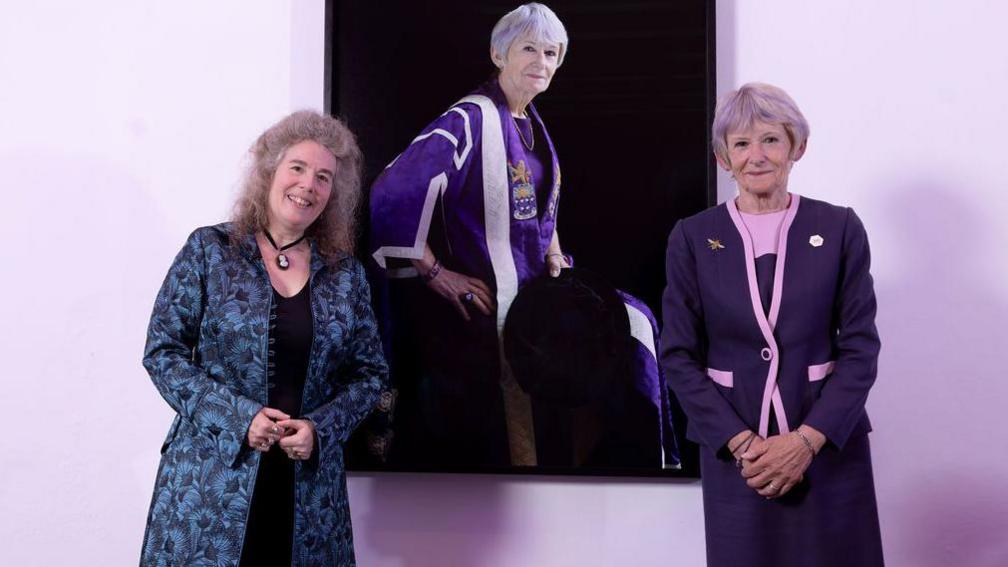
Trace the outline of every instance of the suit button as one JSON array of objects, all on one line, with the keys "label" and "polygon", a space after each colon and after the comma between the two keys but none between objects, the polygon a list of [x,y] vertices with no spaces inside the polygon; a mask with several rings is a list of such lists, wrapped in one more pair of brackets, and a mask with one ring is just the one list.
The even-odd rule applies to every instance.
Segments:
[{"label": "suit button", "polygon": [[761,358],[765,361],[769,361],[773,358],[773,354],[770,348],[765,347],[761,350],[760,355],[761,353]]}]

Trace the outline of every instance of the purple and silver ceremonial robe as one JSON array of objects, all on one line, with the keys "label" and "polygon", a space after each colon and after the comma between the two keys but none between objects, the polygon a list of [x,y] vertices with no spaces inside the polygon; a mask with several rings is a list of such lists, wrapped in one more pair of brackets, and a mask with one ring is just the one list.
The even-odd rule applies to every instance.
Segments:
[{"label": "purple and silver ceremonial robe", "polygon": [[630,324],[631,335],[635,340],[632,366],[634,387],[639,394],[649,400],[645,410],[639,413],[647,420],[638,427],[636,435],[642,437],[649,434],[653,423],[657,422],[654,430],[658,435],[658,441],[653,451],[640,451],[643,455],[648,456],[657,453],[658,466],[663,469],[678,469],[681,465],[679,448],[672,421],[672,411],[667,382],[658,362],[656,347],[659,343],[658,325],[652,312],[643,301],[622,291],[618,291],[626,307]]},{"label": "purple and silver ceremonial robe", "polygon": [[[373,185],[371,199],[371,244],[377,264],[386,270],[391,294],[410,298],[392,314],[393,359],[402,351],[413,353],[414,357],[397,365],[399,377],[418,369],[415,379],[400,379],[400,407],[414,403],[419,409],[415,420],[397,418],[395,445],[404,446],[414,433],[428,448],[408,461],[434,460],[431,464],[479,465],[536,464],[530,402],[501,362],[499,336],[509,307],[521,286],[545,271],[545,254],[554,233],[561,177],[554,147],[533,104],[527,110],[545,135],[553,168],[552,187],[536,187],[521,173],[530,169],[504,94],[493,79],[451,107],[414,139],[410,146],[387,167]],[[471,308],[472,322],[466,324],[447,301],[417,284],[416,271],[407,260],[421,258],[427,244],[444,268],[481,280],[491,288],[498,309],[488,318]],[[534,210],[539,191],[547,191],[544,210]]]},{"label": "purple and silver ceremonial robe", "polygon": [[[494,79],[454,105],[431,124],[385,170],[372,187],[371,208],[373,257],[391,278],[415,275],[409,268],[404,272],[389,265],[388,259],[420,259],[427,242],[445,267],[485,281],[494,289],[499,306],[498,322],[501,326],[509,304],[522,285],[545,271],[544,257],[554,231],[560,188],[560,175],[555,149],[547,133],[545,141],[552,157],[552,187],[531,187],[535,193],[547,191],[545,211],[529,211],[529,184],[516,172],[528,170],[525,153],[502,92]],[[544,134],[546,129],[533,105],[527,109]]]},{"label": "purple and silver ceremonial robe", "polygon": [[[537,465],[532,403],[516,383],[501,355],[500,335],[510,306],[520,288],[546,271],[545,256],[555,230],[561,179],[555,148],[535,107],[529,104],[528,111],[549,150],[550,185],[538,187],[528,174],[529,161],[504,96],[494,79],[456,103],[421,132],[399,157],[387,166],[372,187],[370,245],[376,262],[385,272],[389,294],[390,354],[394,382],[399,390],[390,463],[415,467]],[[409,260],[422,258],[426,244],[444,268],[484,281],[493,293],[497,310],[489,317],[469,308],[470,322],[464,321],[449,302],[426,287]],[[666,436],[662,424],[670,422],[654,350],[654,321],[637,308],[637,322],[647,321],[650,349],[641,346],[652,361],[638,352],[641,386],[655,405],[654,431],[663,432],[653,449],[655,464],[678,465],[678,456],[670,430]]]},{"label": "purple and silver ceremonial robe", "polygon": [[[867,236],[861,222],[851,209],[793,195],[780,229],[776,254],[754,258],[753,241],[733,200],[678,222],[669,237],[660,357],[666,377],[689,418],[687,437],[700,444],[708,566],[882,566],[882,552],[868,438],[870,427],[864,404],[874,380],[880,343],[874,322],[876,309]],[[783,497],[767,500],[748,487],[724,446],[733,436],[748,429],[765,436],[792,431],[804,423],[823,433],[828,441],[805,472],[803,481]]]}]

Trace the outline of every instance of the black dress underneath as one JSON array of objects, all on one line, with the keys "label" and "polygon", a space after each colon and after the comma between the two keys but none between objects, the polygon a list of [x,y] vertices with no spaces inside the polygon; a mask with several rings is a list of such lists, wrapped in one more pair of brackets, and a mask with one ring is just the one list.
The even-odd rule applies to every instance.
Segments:
[{"label": "black dress underneath", "polygon": [[[274,444],[270,450],[262,455],[253,492],[240,562],[241,567],[291,565],[294,527],[295,486],[294,482],[295,464],[278,445]],[[274,290],[270,316],[268,363],[268,407],[276,408],[293,417],[300,416],[302,398],[313,337],[313,320],[311,311],[309,285],[307,284],[295,295],[287,299]]]}]

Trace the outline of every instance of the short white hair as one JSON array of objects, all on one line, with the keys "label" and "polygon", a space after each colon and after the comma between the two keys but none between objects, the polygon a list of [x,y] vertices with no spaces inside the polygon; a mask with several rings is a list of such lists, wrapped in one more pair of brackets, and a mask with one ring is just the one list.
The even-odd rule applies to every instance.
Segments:
[{"label": "short white hair", "polygon": [[545,41],[559,45],[557,61],[558,66],[562,65],[569,43],[568,37],[565,27],[553,11],[545,5],[538,3],[529,3],[520,6],[502,17],[493,28],[491,35],[491,49],[506,59],[509,50],[514,40],[526,34],[538,41]]}]

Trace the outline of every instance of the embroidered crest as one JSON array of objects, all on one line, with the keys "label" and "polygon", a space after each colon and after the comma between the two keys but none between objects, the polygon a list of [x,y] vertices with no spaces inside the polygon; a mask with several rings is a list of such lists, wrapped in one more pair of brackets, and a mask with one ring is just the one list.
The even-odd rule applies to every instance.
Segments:
[{"label": "embroidered crest", "polygon": [[531,171],[525,164],[524,160],[519,160],[517,167],[509,163],[509,171],[512,183],[516,183],[527,184],[531,183]]},{"label": "embroidered crest", "polygon": [[712,239],[708,238],[707,240],[709,248],[714,251],[725,248],[723,244],[721,243],[719,239]]},{"label": "embroidered crest", "polygon": [[534,218],[537,213],[535,189],[532,180],[531,170],[526,165],[524,160],[519,160],[517,166],[508,163],[513,205],[513,215],[516,220],[523,220]]},{"label": "embroidered crest", "polygon": [[809,244],[814,247],[819,247],[823,245],[824,241],[823,236],[816,234],[811,236],[809,240]]}]

